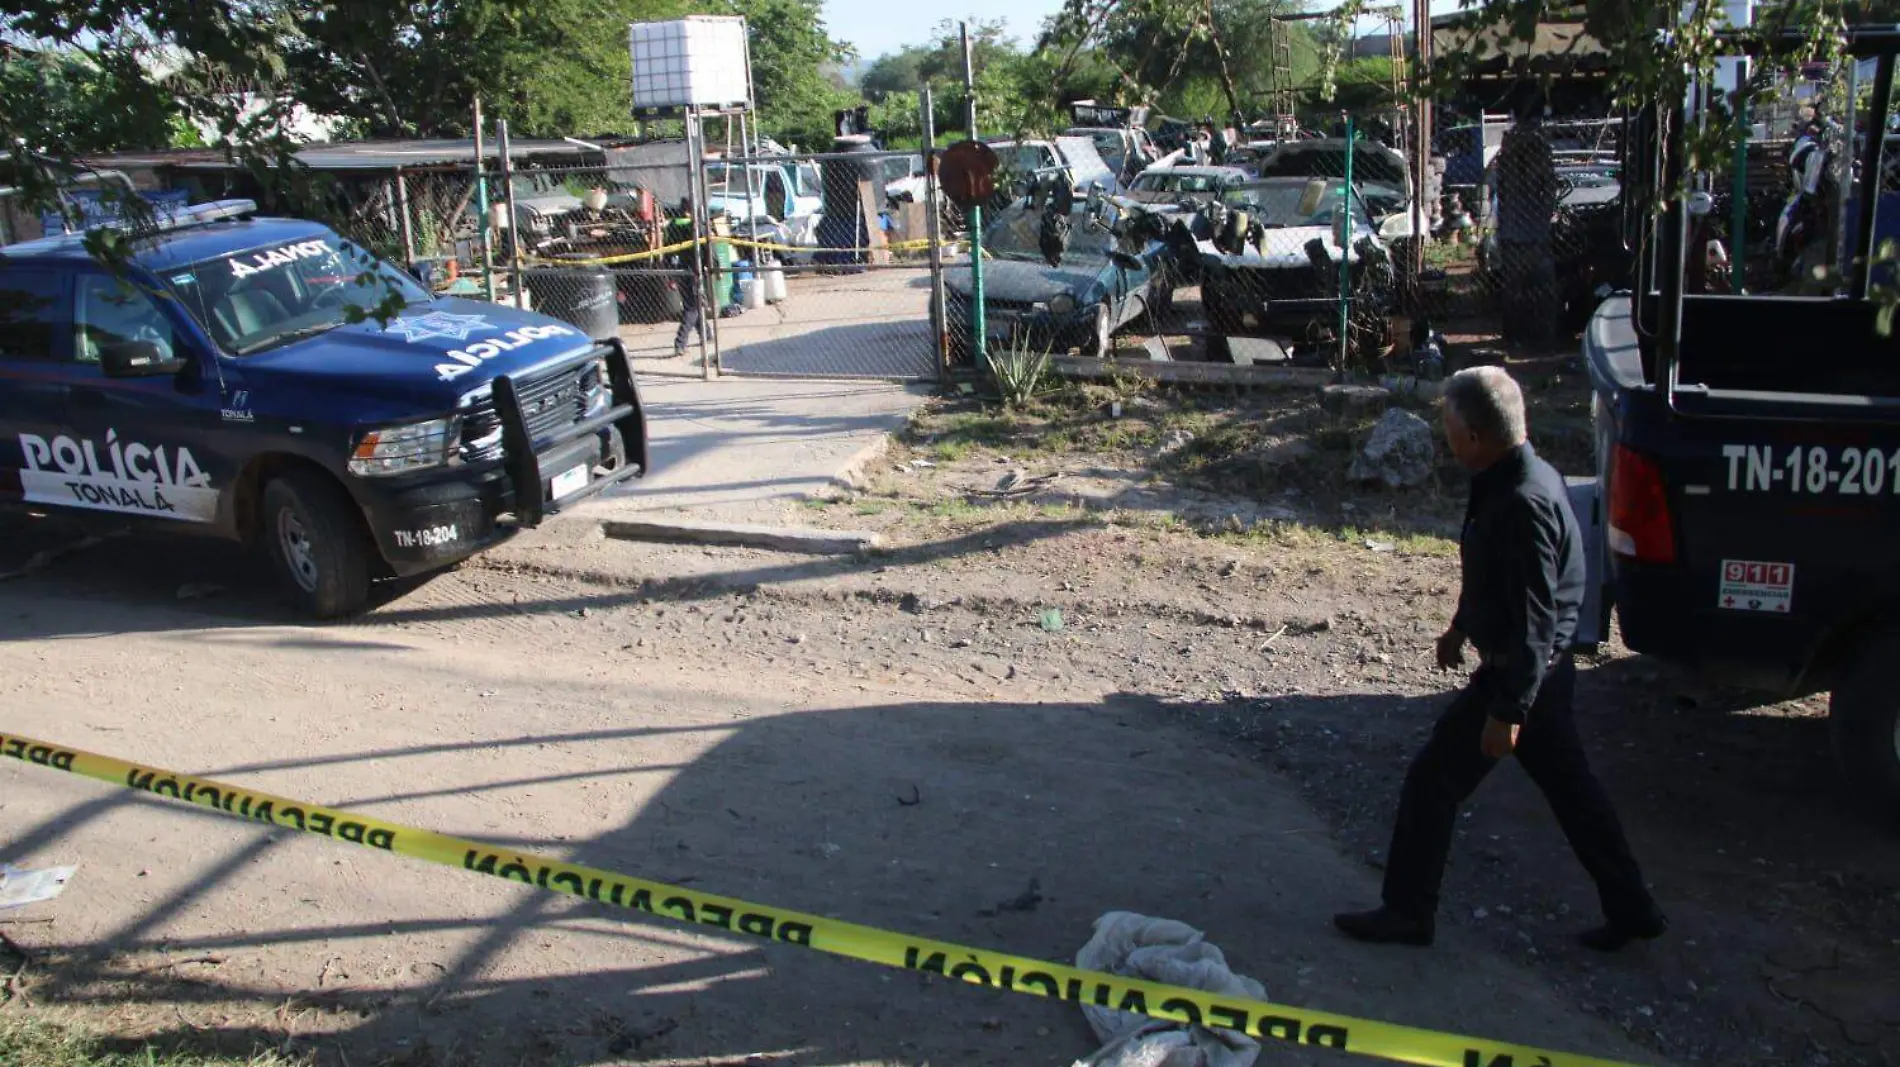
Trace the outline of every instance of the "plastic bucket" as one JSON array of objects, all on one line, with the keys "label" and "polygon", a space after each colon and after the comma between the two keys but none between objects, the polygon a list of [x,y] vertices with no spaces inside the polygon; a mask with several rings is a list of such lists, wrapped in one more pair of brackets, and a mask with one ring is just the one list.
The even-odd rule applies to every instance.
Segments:
[{"label": "plastic bucket", "polygon": [[750,311],[765,307],[765,288],[757,278],[742,278],[740,282],[742,306]]}]

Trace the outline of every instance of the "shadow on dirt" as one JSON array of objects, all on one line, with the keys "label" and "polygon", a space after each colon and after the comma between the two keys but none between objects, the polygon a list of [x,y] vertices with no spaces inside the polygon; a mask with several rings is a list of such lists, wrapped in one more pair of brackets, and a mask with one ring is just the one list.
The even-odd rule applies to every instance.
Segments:
[{"label": "shadow on dirt", "polygon": [[[1838,1063],[1888,1063],[1900,1050],[1900,988],[1891,973],[1892,946],[1900,946],[1900,842],[1843,792],[1829,748],[1823,698],[1793,706],[1741,691],[1712,690],[1648,659],[1626,655],[1590,665],[1579,674],[1578,723],[1596,770],[1616,802],[1639,860],[1672,922],[1671,935],[1639,955],[1597,966],[1567,953],[1569,932],[1596,914],[1595,895],[1538,792],[1521,771],[1507,765],[1492,774],[1465,810],[1447,879],[1441,921],[1490,936],[1497,950],[1550,974],[1578,996],[1641,1029],[1653,1018],[1662,1049],[1674,1057],[1764,1065],[1797,1061],[1793,1050],[1821,1051]],[[1295,781],[1349,849],[1381,868],[1402,775],[1448,698],[1290,696],[1182,709],[1196,725],[1243,745]],[[1755,1041],[1778,1042],[1782,1052],[1765,1052]]]},{"label": "shadow on dirt", "polygon": [[[575,838],[499,841],[662,881],[1038,958],[1070,959],[1102,912],[1122,908],[1193,921],[1278,998],[1440,1028],[1478,1026],[1489,1035],[1603,1052],[1616,1038],[1553,1001],[1501,960],[1394,953],[1339,941],[1326,919],[1332,907],[1369,894],[1372,879],[1340,856],[1306,809],[1244,760],[1201,750],[1148,700],[1120,696],[1085,704],[910,702],[779,715],[729,726],[645,805],[610,813],[610,828]],[[173,856],[191,875],[132,909],[129,923],[78,936],[61,929],[25,963],[34,1004],[83,1006],[152,1031],[161,1050],[243,1053],[259,1047],[311,1051],[327,1066],[588,1067],[613,1063],[808,1064],[1067,1063],[1095,1046],[1075,1009],[698,929],[704,939],[648,916],[485,882],[467,890],[502,902],[461,920],[419,895],[376,895],[369,886],[418,878],[416,864],[336,849],[367,876],[361,899],[313,899],[240,931],[168,929],[174,916],[203,913],[269,870],[277,840],[216,814],[116,791],[19,830],[4,856],[47,847],[100,818],[190,819],[217,840],[241,832],[204,859]],[[625,774],[637,773],[645,727],[522,738],[504,752],[529,764],[545,748]],[[571,775],[528,773],[483,793],[500,801],[517,792],[573,797],[576,826],[590,799]],[[255,979],[250,954],[274,945],[278,964],[308,969],[301,989]],[[397,776],[433,746],[322,757],[373,762]],[[394,787],[337,803],[371,812],[417,795]],[[1480,996],[1497,1008],[1477,1024],[1467,1006]],[[315,886],[286,885],[278,891],[317,898]],[[206,769],[240,781],[249,768]]]}]

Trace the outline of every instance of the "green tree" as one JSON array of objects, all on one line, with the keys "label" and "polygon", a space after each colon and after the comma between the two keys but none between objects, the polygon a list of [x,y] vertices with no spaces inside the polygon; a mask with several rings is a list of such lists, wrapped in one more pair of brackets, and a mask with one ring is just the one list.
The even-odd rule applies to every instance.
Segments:
[{"label": "green tree", "polygon": [[111,50],[92,54],[71,46],[29,51],[0,41],[0,109],[12,127],[34,131],[27,145],[38,152],[65,151],[80,153],[169,147],[190,129],[177,103],[139,62],[134,52]]},{"label": "green tree", "polygon": [[370,136],[464,136],[472,129],[472,102],[479,97],[492,116],[507,120],[516,134],[547,136],[630,131],[633,124],[628,105],[631,65],[624,27],[633,20],[675,17],[687,8],[678,0],[286,0],[296,30],[281,45],[297,100],[316,112],[356,120]]},{"label": "green tree", "polygon": [[1394,99],[1392,61],[1381,56],[1342,61],[1337,67],[1330,100],[1325,98],[1321,88],[1315,85],[1304,94],[1306,103],[1314,109],[1336,114],[1341,111],[1357,114],[1392,108],[1400,101]]},{"label": "green tree", "polygon": [[827,72],[853,57],[849,46],[831,38],[823,19],[823,0],[731,0],[730,5],[714,13],[744,15],[747,19],[756,102],[760,124],[766,133],[810,147],[828,148],[833,131],[832,112],[858,103],[856,94],[834,83]]},{"label": "green tree", "polygon": [[866,100],[875,104],[883,101],[892,94],[914,93],[930,80],[925,67],[926,61],[934,58],[936,47],[912,45],[895,52],[878,57],[864,72],[859,81],[859,87]]},{"label": "green tree", "polygon": [[[957,23],[945,19],[935,27],[930,41],[878,58],[859,83],[864,96],[875,105],[891,101],[891,107],[878,107],[873,116],[887,116],[894,126],[878,123],[888,137],[921,133],[916,120],[898,116],[898,109],[918,110],[916,91],[926,84],[933,89],[936,107],[935,119],[941,138],[953,137],[965,128],[965,92],[961,38]],[[1051,88],[1048,65],[1037,67],[1009,35],[1001,20],[975,20],[970,27],[972,66],[977,89],[979,126],[986,132],[1012,133],[1036,127],[1024,124],[1025,116],[1039,114],[1035,101],[1044,105],[1040,110],[1053,112]]]},{"label": "green tree", "polygon": [[1171,114],[1228,116],[1235,111],[1250,116],[1264,109],[1275,82],[1276,43],[1283,37],[1289,46],[1288,88],[1310,81],[1319,69],[1319,52],[1305,23],[1274,23],[1274,16],[1302,11],[1304,0],[1200,0],[1191,3],[1133,0],[1096,13],[1093,21],[1078,21],[1072,11],[1054,20],[1044,46],[1082,46],[1082,55],[1095,54],[1117,72],[1121,96],[1133,102],[1156,104]]}]

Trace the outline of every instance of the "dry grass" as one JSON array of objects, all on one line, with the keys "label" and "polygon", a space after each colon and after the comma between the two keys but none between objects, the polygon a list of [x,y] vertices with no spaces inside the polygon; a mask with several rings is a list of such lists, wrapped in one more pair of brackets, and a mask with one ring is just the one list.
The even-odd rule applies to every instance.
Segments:
[{"label": "dry grass", "polygon": [[306,1056],[286,1057],[266,1050],[241,1056],[183,1050],[163,1050],[154,1044],[129,1042],[29,1018],[0,1022],[0,1063],[10,1067],[308,1067],[312,1061]]}]

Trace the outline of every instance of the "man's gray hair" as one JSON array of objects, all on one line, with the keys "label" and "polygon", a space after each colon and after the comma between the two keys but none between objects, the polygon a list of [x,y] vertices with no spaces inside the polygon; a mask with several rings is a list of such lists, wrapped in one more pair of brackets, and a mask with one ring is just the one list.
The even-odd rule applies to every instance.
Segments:
[{"label": "man's gray hair", "polygon": [[1518,384],[1502,367],[1481,366],[1461,370],[1448,379],[1444,394],[1445,401],[1466,427],[1485,440],[1507,446],[1516,446],[1527,441],[1525,407],[1522,393]]}]

